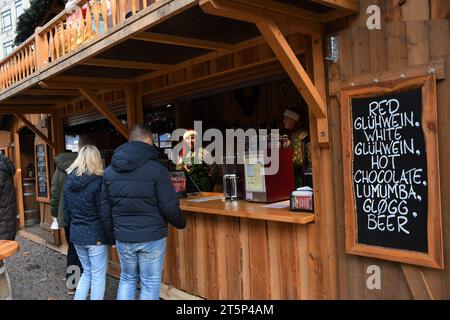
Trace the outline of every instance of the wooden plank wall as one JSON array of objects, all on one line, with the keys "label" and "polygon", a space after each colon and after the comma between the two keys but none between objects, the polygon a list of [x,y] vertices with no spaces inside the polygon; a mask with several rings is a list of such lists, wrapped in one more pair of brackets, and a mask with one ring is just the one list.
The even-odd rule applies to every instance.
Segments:
[{"label": "wooden plank wall", "polygon": [[291,224],[212,215],[200,213],[186,213],[187,223],[187,228],[181,231],[170,227],[167,248],[167,253],[164,268],[163,282],[167,283],[176,288],[207,299],[229,299],[233,300],[248,299],[308,299],[310,281],[315,279],[309,279],[308,238],[308,230],[306,226]]},{"label": "wooden plank wall", "polygon": [[[50,226],[52,221],[50,209],[50,203],[40,202],[39,204],[41,219],[41,226],[43,229],[42,235],[45,240],[55,245],[59,245],[62,234],[56,233],[50,229]],[[14,118],[11,132],[13,133],[13,142],[15,145],[20,147],[19,137],[18,132],[26,125],[15,118]],[[26,115],[26,117],[30,122],[41,130],[45,135],[49,136],[48,128],[40,128],[39,124],[46,115],[32,114],[34,115]],[[26,164],[22,166],[20,158],[15,155],[14,160],[16,168],[21,170],[22,174],[26,173]],[[16,174],[15,180],[19,198],[22,194],[21,182],[22,177],[21,174]],[[49,165],[50,185],[54,170],[55,167],[52,154],[50,149]],[[18,208],[23,211],[23,208],[19,204]],[[23,212],[19,213],[23,216]]]},{"label": "wooden plank wall", "polygon": [[[181,103],[176,105],[177,112],[181,112],[177,126],[183,128],[189,128],[193,127],[193,120],[202,121],[202,126],[203,130],[210,128],[217,128],[221,130],[232,128],[241,128],[245,130],[249,128],[281,128],[283,112],[289,108],[296,108],[297,112],[301,113],[301,119],[302,127],[308,127],[308,109],[306,104],[289,78],[285,74],[283,78],[264,83],[259,86],[259,91],[251,91],[257,89],[252,87],[243,89],[243,101],[239,101],[234,91],[228,91],[215,95]],[[254,92],[256,99],[251,102],[251,98]],[[248,113],[245,113],[244,107],[248,107]]]},{"label": "wooden plank wall", "polygon": [[0,148],[8,149],[8,145],[11,141],[11,135],[9,131],[6,131],[0,130]]},{"label": "wooden plank wall", "polygon": [[[421,298],[450,299],[450,204],[448,191],[450,187],[450,173],[448,162],[450,155],[450,95],[450,20],[444,20],[450,7],[450,1],[421,1],[407,0],[399,7],[399,1],[361,0],[361,15],[349,23],[349,29],[339,32],[340,56],[338,64],[329,64],[329,84],[334,87],[342,80],[353,78],[356,85],[361,84],[358,80],[367,75],[383,72],[394,71],[399,76],[415,66],[445,60],[445,79],[437,83],[439,129],[439,149],[440,161],[442,210],[445,264],[446,268],[442,271],[419,267],[406,268],[404,273],[401,264],[349,255],[345,251],[343,182],[342,171],[342,154],[340,130],[340,107],[337,98],[330,95],[329,100],[332,128],[332,145],[335,173],[334,179],[335,183],[337,231],[339,295],[340,299],[404,299]],[[383,12],[382,29],[369,31],[365,24],[367,17],[364,13],[367,5],[379,4]],[[381,269],[381,290],[368,290],[366,285],[367,269],[371,265],[378,265]],[[428,286],[431,296],[423,295],[419,287],[424,284],[416,285],[414,279],[423,276]],[[410,277],[407,282],[405,274]]]},{"label": "wooden plank wall", "polygon": [[[256,73],[273,72],[274,67],[267,66],[268,63],[272,62],[276,63],[276,58],[270,48],[262,38],[256,38],[241,44],[242,48],[230,53],[212,53],[183,62],[176,66],[169,72],[160,72],[153,75],[146,76],[139,80],[139,94],[143,96],[144,105],[156,104],[170,101],[178,97],[184,98],[195,93],[204,93],[206,87],[210,88],[225,90],[227,86],[231,86],[238,82],[247,81],[241,77],[249,75],[248,69]],[[307,36],[296,33],[293,33],[287,36],[287,40],[296,54],[304,53],[310,49],[310,40]],[[235,78],[239,74],[241,78]],[[234,79],[230,74],[235,75]],[[282,69],[280,65],[278,69]]]}]

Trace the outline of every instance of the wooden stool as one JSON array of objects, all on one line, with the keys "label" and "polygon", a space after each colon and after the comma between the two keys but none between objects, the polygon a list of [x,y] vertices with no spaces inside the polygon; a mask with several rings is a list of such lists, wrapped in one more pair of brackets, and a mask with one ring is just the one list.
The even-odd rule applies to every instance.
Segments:
[{"label": "wooden stool", "polygon": [[11,288],[9,278],[6,270],[6,266],[4,265],[3,260],[12,256],[19,250],[20,246],[18,242],[14,241],[0,240],[0,300],[12,300]]}]

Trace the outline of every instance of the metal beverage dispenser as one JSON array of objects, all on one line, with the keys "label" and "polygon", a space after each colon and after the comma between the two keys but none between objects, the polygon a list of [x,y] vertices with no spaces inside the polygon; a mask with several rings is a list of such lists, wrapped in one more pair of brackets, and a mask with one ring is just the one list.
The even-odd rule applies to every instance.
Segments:
[{"label": "metal beverage dispenser", "polygon": [[[290,199],[290,195],[294,187],[293,153],[287,142],[287,137],[277,137],[277,147],[273,151],[279,153],[279,165],[278,170],[275,174],[267,175],[267,170],[270,164],[266,164],[265,157],[270,157],[270,138],[268,135],[264,141],[268,144],[268,153],[258,150],[253,150],[249,146],[245,156],[245,199],[249,201],[270,203]],[[253,140],[258,137],[252,137]]]}]

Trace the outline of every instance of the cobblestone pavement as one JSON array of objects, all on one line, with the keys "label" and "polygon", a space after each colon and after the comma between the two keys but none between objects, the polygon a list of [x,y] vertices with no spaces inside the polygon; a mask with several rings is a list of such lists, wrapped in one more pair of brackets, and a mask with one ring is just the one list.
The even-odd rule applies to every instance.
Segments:
[{"label": "cobblestone pavement", "polygon": [[[66,282],[62,280],[65,276],[66,257],[58,252],[23,238],[16,237],[21,246],[20,251],[14,256],[6,260],[6,267],[10,278],[13,297],[14,300],[72,300],[73,296],[67,294]],[[117,292],[118,280],[108,275],[106,289],[105,300],[114,300]]]}]

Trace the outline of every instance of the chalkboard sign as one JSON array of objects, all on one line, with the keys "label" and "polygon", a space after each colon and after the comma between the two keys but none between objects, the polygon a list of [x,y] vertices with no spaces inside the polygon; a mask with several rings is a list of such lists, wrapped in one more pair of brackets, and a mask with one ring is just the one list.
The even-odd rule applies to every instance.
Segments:
[{"label": "chalkboard sign", "polygon": [[435,80],[429,76],[350,89],[341,91],[343,147],[346,158],[344,162],[344,174],[347,252],[351,253],[438,268],[443,268],[442,235],[437,149],[437,122]]},{"label": "chalkboard sign", "polygon": [[50,201],[49,181],[48,162],[47,145],[44,143],[35,143],[35,152],[36,174],[36,197],[37,201],[46,202]]}]

